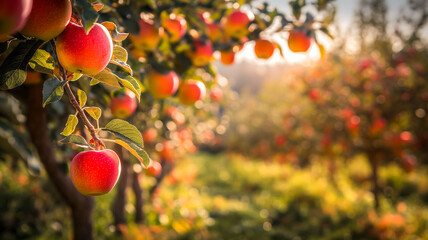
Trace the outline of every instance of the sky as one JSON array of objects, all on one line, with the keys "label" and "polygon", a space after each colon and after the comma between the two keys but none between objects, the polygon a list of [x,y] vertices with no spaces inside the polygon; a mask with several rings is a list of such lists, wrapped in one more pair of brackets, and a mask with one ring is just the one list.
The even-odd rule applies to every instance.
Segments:
[{"label": "sky", "polygon": [[[268,65],[280,63],[305,63],[309,64],[314,61],[318,60],[320,56],[318,48],[314,44],[307,53],[301,53],[297,54],[290,52],[286,46],[286,41],[279,36],[273,37],[273,40],[277,41],[283,48],[285,59],[281,57],[277,50],[270,60],[260,60],[256,58],[253,51],[254,47],[254,43],[247,43],[242,51],[236,55],[236,63],[243,61],[254,61],[261,65]],[[336,21],[341,31],[344,31],[350,27],[354,18],[360,0],[336,0],[335,3],[337,10]],[[388,18],[392,20],[396,17],[401,8],[406,2],[406,0],[385,0],[389,10]],[[267,0],[270,6],[278,8],[282,12],[291,15],[291,10],[288,4],[288,0]],[[335,43],[327,37],[319,33],[318,37],[327,50]]]}]

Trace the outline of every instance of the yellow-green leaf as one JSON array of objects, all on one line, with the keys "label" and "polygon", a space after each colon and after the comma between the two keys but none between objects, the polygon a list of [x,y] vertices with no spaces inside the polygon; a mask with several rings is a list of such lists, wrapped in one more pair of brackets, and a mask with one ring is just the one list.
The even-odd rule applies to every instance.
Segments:
[{"label": "yellow-green leaf", "polygon": [[120,145],[126,149],[133,155],[147,168],[150,163],[150,159],[147,153],[143,149],[132,143],[128,143],[123,141],[119,139],[116,139],[115,142],[116,143]]},{"label": "yellow-green leaf", "polygon": [[97,107],[85,107],[84,110],[92,117],[97,120],[100,118],[101,114],[101,109]]},{"label": "yellow-green leaf", "polygon": [[116,45],[115,45],[113,49],[113,53],[112,60],[116,60],[120,61],[125,62],[128,60],[128,54],[127,50],[120,46]]},{"label": "yellow-green leaf", "polygon": [[104,70],[92,77],[96,80],[96,81],[101,82],[110,86],[117,88],[122,88],[122,87],[119,83],[117,76],[107,69],[104,69]]},{"label": "yellow-green leaf", "polygon": [[87,142],[82,136],[74,134],[72,134],[59,141],[61,143],[68,144],[66,143],[71,143],[75,144],[80,147],[86,148],[90,148],[90,146]]},{"label": "yellow-green leaf", "polygon": [[78,89],[77,93],[79,101],[80,107],[83,107],[85,105],[87,100],[87,96],[85,92],[79,89]]},{"label": "yellow-green leaf", "polygon": [[67,136],[73,133],[78,123],[78,120],[76,116],[74,115],[69,115],[66,125],[62,133],[61,133],[62,135]]},{"label": "yellow-green leaf", "polygon": [[126,121],[119,119],[112,119],[102,130],[111,132],[112,133],[119,138],[125,141],[133,143],[137,146],[141,148],[143,148],[143,140],[142,136],[140,132],[135,126],[131,124]]}]

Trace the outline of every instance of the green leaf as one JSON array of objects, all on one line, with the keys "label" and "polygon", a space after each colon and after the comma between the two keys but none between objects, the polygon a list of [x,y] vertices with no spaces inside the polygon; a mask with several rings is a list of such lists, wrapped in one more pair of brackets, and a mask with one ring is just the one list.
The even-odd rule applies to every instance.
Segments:
[{"label": "green leaf", "polygon": [[113,51],[112,60],[116,60],[120,61],[125,62],[128,60],[128,54],[127,50],[120,46],[116,45],[115,45],[113,49]]},{"label": "green leaf", "polygon": [[82,107],[86,104],[87,98],[87,96],[85,92],[80,89],[77,90],[77,91],[79,102],[80,107]]},{"label": "green leaf", "polygon": [[16,46],[4,60],[0,68],[0,89],[11,89],[19,86],[24,83],[26,76],[26,71],[27,65],[32,57],[36,51],[44,42],[40,40],[28,40],[20,43]]},{"label": "green leaf", "polygon": [[118,71],[112,71],[118,79],[123,86],[124,86],[136,94],[138,101],[140,101],[141,90],[140,85],[139,85],[137,80],[133,77],[127,73],[122,72]]},{"label": "green leaf", "polygon": [[30,58],[29,66],[36,71],[44,73],[53,75],[54,71],[54,60],[52,56],[46,51],[42,49],[37,49],[35,53],[31,59]]},{"label": "green leaf", "polygon": [[84,110],[92,117],[97,120],[100,118],[101,114],[101,109],[97,107],[85,107]]},{"label": "green leaf", "polygon": [[66,125],[64,129],[61,133],[62,135],[67,136],[73,133],[78,123],[78,120],[76,116],[74,115],[69,115]]},{"label": "green leaf", "polygon": [[129,142],[128,143],[118,139],[116,139],[115,142],[120,145],[126,149],[133,155],[147,168],[150,163],[150,158],[146,151],[133,143]]},{"label": "green leaf", "polygon": [[279,51],[281,57],[284,58],[284,56],[282,48],[279,44],[275,42],[276,43],[274,43],[276,47]]},{"label": "green leaf", "polygon": [[72,143],[80,147],[85,148],[90,148],[90,146],[87,142],[82,136],[74,134],[72,134],[70,135],[59,141],[59,142],[64,144],[71,143]]},{"label": "green leaf", "polygon": [[[104,69],[104,70],[92,77],[96,80],[96,81],[101,82],[110,86],[117,88],[122,88],[122,87],[119,83],[117,76],[107,69]],[[92,85],[92,82],[91,83]]]},{"label": "green leaf", "polygon": [[63,91],[62,83],[58,78],[54,77],[50,78],[44,82],[43,87],[43,106],[44,108],[47,104],[52,103],[58,101],[62,98],[64,92]]},{"label": "green leaf", "polygon": [[108,123],[102,130],[111,132],[112,133],[119,138],[127,142],[129,142],[133,143],[138,146],[138,147],[143,148],[143,140],[140,132],[135,126],[131,124],[126,121],[118,119],[114,119]]},{"label": "green leaf", "polygon": [[113,64],[120,67],[130,74],[132,75],[133,73],[133,71],[131,67],[125,62],[117,60],[111,60],[109,65],[108,64],[108,68],[111,68],[112,66],[110,64]]},{"label": "green leaf", "polygon": [[80,17],[81,15],[83,25],[86,32],[90,32],[89,31],[96,22],[97,22],[99,15],[95,9],[93,8],[92,4],[87,1],[89,0],[75,0],[75,5],[76,9],[80,12]]}]

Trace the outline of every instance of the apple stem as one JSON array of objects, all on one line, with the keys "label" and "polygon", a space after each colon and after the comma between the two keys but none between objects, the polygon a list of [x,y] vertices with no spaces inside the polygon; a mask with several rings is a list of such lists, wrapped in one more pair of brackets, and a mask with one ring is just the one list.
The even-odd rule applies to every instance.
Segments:
[{"label": "apple stem", "polygon": [[97,135],[96,129],[94,127],[87,117],[84,111],[80,106],[80,105],[70,87],[65,69],[63,68],[58,59],[56,53],[56,45],[54,40],[51,40],[50,42],[52,46],[55,59],[58,65],[61,77],[60,76],[60,81],[66,81],[63,87],[69,97],[69,100],[72,105],[77,111],[80,117],[83,121],[85,125],[88,129],[91,135],[94,142],[95,148],[95,150],[99,150],[100,146],[105,147],[104,143],[101,141]]}]

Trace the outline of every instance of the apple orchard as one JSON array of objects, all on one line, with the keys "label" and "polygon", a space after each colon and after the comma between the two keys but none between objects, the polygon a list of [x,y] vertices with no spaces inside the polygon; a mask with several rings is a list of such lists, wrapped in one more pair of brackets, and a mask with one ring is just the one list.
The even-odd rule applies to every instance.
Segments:
[{"label": "apple orchard", "polygon": [[[329,57],[318,37],[334,38],[329,31],[336,9],[332,0],[302,1],[289,1],[290,16],[260,1],[224,0],[143,0],[139,1],[75,0],[0,0],[0,97],[3,103],[0,109],[0,163],[14,165],[17,160],[22,160],[31,179],[48,179],[51,192],[67,209],[71,227],[66,237],[76,239],[94,239],[97,226],[97,198],[103,199],[111,195],[111,222],[104,223],[103,230],[110,223],[115,233],[127,239],[151,239],[161,230],[149,226],[154,220],[181,234],[204,228],[189,220],[175,220],[173,213],[165,220],[165,213],[157,213],[157,200],[164,183],[183,181],[193,175],[188,172],[182,180],[176,177],[180,161],[199,149],[214,152],[225,151],[242,156],[265,159],[298,169],[304,169],[319,160],[328,168],[331,182],[339,189],[339,170],[347,160],[363,155],[367,158],[370,170],[367,193],[374,199],[369,204],[378,212],[383,198],[380,166],[396,159],[407,173],[415,171],[418,159],[426,163],[427,135],[427,77],[426,50],[418,34],[421,26],[415,24],[413,36],[400,38],[403,46],[400,51],[392,51],[390,39],[380,30],[383,24],[373,20],[376,14],[381,14],[382,6],[371,0],[373,19],[361,19],[361,37],[365,29],[373,29],[375,41],[361,40],[360,56],[344,56],[334,49]],[[217,60],[224,65],[234,65],[236,55],[251,41],[256,58],[267,61],[276,53],[285,58],[283,46],[295,53],[306,54],[310,48],[317,48],[322,59],[311,66],[290,69],[279,83],[264,84],[257,99],[245,94],[239,99],[213,63]],[[129,204],[135,213],[134,224],[148,227],[140,231],[133,229],[128,216]],[[391,232],[377,229],[380,236],[402,236],[395,229]],[[282,38],[286,46],[274,40],[274,35]],[[175,207],[167,206],[162,212],[173,211]],[[165,233],[162,239],[178,238]],[[0,184],[7,173],[0,172]],[[373,220],[376,227],[383,221]],[[291,92],[284,95],[285,88]]]}]

